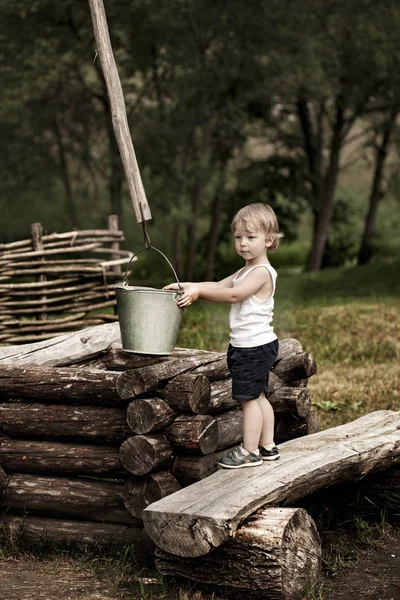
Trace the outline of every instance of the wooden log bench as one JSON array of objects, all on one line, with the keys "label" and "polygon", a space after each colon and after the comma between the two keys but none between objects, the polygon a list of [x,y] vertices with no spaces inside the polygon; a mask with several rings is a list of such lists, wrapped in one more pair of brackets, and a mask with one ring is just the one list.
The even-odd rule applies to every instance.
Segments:
[{"label": "wooden log bench", "polygon": [[220,470],[207,478],[156,502],[143,511],[144,525],[157,546],[166,552],[183,557],[195,557],[205,555],[231,538],[242,522],[261,507],[268,505],[292,506],[296,501],[318,490],[342,481],[360,479],[372,471],[388,468],[400,462],[400,413],[395,411],[376,411],[347,424],[311,435],[286,442],[280,446],[281,459],[273,463],[267,463],[257,468],[237,470]]}]

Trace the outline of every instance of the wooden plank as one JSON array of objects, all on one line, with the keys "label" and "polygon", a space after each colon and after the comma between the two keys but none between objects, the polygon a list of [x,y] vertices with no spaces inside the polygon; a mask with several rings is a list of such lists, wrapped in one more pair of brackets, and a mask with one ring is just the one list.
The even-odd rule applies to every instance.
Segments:
[{"label": "wooden plank", "polygon": [[79,331],[62,335],[54,338],[30,344],[0,347],[0,363],[12,362],[13,365],[18,365],[65,366],[73,364],[97,356],[108,348],[114,342],[120,342],[120,334],[119,323],[109,323],[83,329]]},{"label": "wooden plank", "polygon": [[270,504],[288,505],[311,493],[342,481],[361,478],[371,471],[388,467],[400,461],[400,411],[376,411],[347,424],[288,442],[280,446],[281,459],[273,463],[268,463],[256,468],[236,470],[220,470],[209,477],[151,505],[143,513],[144,523],[150,535],[158,546],[167,552],[181,556],[198,556],[206,554],[230,538],[243,520],[262,506]]}]

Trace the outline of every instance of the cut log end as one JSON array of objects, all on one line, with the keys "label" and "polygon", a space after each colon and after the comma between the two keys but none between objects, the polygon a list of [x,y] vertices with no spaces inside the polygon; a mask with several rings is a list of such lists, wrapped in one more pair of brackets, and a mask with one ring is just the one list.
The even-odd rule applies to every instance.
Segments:
[{"label": "cut log end", "polygon": [[[232,532],[226,523],[213,520],[211,528],[208,520],[189,515],[180,515],[163,513],[159,515],[157,513],[144,510],[142,515],[144,524],[150,536],[158,547],[167,552],[172,552],[176,555],[182,557],[197,557],[207,554],[212,550],[222,544],[227,538],[231,537]],[[172,520],[175,526],[164,528],[162,524]]]},{"label": "cut log end", "polygon": [[294,600],[302,597],[319,576],[321,564],[321,546],[316,526],[305,510],[293,508],[287,509],[269,507],[261,510],[246,521],[237,531],[232,539],[208,555],[195,558],[184,558],[176,556],[159,549],[156,550],[156,565],[161,574],[181,577],[204,584],[239,599],[245,598],[267,598],[271,600]]}]

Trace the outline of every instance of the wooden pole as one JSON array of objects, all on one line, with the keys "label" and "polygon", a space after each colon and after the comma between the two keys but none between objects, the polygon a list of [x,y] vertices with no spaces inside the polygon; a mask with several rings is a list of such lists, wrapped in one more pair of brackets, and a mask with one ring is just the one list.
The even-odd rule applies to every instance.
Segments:
[{"label": "wooden pole", "polygon": [[127,119],[124,97],[120,80],[112,49],[103,0],[89,0],[89,4],[98,54],[103,72],[108,94],[112,116],[113,127],[120,153],[136,217],[138,223],[152,219],[149,206],[146,197],[138,166]]}]

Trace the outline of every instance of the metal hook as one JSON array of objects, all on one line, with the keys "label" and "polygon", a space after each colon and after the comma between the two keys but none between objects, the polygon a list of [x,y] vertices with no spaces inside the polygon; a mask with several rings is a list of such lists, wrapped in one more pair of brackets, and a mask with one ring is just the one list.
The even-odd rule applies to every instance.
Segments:
[{"label": "metal hook", "polygon": [[146,225],[146,221],[144,216],[143,207],[142,203],[139,203],[139,207],[141,215],[142,220],[141,223],[143,229],[144,239],[144,245],[146,249],[150,248],[151,246],[151,242],[150,237],[147,231]]}]

